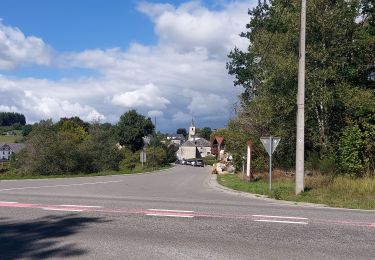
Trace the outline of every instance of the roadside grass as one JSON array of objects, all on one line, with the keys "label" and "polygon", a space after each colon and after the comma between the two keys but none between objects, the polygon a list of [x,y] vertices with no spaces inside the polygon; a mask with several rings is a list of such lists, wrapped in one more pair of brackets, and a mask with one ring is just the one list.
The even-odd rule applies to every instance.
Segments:
[{"label": "roadside grass", "polygon": [[7,143],[14,143],[19,140],[22,138],[19,136],[13,135],[7,136],[9,135],[0,135],[0,142]]},{"label": "roadside grass", "polygon": [[68,174],[46,175],[21,175],[14,172],[8,171],[1,173],[0,171],[0,180],[7,180],[30,179],[38,179],[61,178],[84,177],[104,176],[117,175],[137,174],[142,173],[150,173],[156,171],[172,168],[174,166],[170,165],[166,165],[168,166],[159,167],[155,169],[151,167],[144,167],[146,168],[137,167],[131,170],[132,169],[122,169],[118,171],[112,170],[90,173],[74,173]]},{"label": "roadside grass", "polygon": [[343,176],[319,175],[309,176],[305,178],[305,191],[298,195],[295,195],[295,186],[294,177],[290,176],[285,176],[274,179],[272,183],[272,192],[269,191],[268,175],[265,174],[256,176],[255,180],[251,182],[246,181],[242,176],[233,174],[234,175],[219,175],[218,180],[219,184],[232,189],[240,191],[264,195],[275,199],[299,202],[305,202],[323,204],[334,207],[358,209],[375,209],[375,177],[352,178]]}]

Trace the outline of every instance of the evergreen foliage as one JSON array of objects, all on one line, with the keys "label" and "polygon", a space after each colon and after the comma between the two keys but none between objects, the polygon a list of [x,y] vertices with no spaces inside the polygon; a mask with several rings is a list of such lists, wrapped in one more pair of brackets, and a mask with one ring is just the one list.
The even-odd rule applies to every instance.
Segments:
[{"label": "evergreen foliage", "polygon": [[17,124],[24,125],[26,124],[26,120],[24,115],[19,113],[11,112],[0,112],[0,126],[11,126]]}]

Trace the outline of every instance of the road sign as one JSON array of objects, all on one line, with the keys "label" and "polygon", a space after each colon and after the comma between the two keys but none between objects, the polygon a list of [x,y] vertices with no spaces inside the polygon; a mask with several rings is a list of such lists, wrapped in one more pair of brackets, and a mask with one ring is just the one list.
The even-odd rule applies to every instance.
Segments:
[{"label": "road sign", "polygon": [[277,137],[273,137],[271,136],[269,137],[261,137],[261,141],[269,156],[269,188],[270,192],[272,188],[272,155],[275,150],[281,139],[282,138]]},{"label": "road sign", "polygon": [[146,153],[143,151],[141,151],[140,154],[140,161],[141,163],[145,163],[146,161]]},{"label": "road sign", "polygon": [[276,137],[261,137],[261,141],[264,147],[269,155],[272,155],[279,143],[281,139],[282,138]]}]

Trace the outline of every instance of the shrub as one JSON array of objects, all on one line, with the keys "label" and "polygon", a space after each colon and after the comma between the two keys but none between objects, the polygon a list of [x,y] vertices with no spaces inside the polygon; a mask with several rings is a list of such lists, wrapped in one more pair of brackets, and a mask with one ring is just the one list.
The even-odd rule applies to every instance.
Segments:
[{"label": "shrub", "polygon": [[217,161],[216,157],[212,155],[209,155],[207,156],[203,158],[202,158],[204,162],[205,165],[211,165],[211,167],[214,163],[218,162]]},{"label": "shrub", "polygon": [[340,168],[342,172],[351,175],[362,175],[364,168],[364,164],[361,152],[363,149],[363,145],[362,134],[360,129],[358,125],[352,125],[354,126],[349,126],[345,128],[342,132],[339,144],[338,156]]}]

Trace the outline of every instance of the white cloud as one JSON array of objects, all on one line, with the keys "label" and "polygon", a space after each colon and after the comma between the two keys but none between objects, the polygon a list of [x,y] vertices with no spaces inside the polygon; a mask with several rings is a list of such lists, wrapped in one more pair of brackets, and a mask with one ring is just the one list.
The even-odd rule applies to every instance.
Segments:
[{"label": "white cloud", "polygon": [[13,106],[0,105],[0,112],[18,112],[18,111],[17,107]]},{"label": "white cloud", "polygon": [[136,90],[118,94],[114,95],[111,102],[115,105],[121,106],[129,108],[145,107],[156,108],[166,108],[166,104],[170,104],[169,100],[161,96],[161,92],[159,88],[153,84],[149,84],[145,86]]},{"label": "white cloud", "polygon": [[[135,108],[144,115],[161,117],[166,129],[190,123],[192,113],[197,121],[203,120],[214,123],[223,124],[227,121],[230,103],[234,101],[239,90],[233,87],[233,80],[228,74],[225,67],[228,51],[236,46],[243,48],[247,43],[237,35],[244,30],[249,18],[247,14],[248,1],[233,1],[223,5],[215,11],[209,9],[200,2],[193,1],[180,5],[143,3],[138,6],[138,10],[147,15],[153,23],[158,41],[157,45],[144,45],[134,42],[126,51],[119,48],[97,49],[88,49],[81,52],[58,53],[54,60],[59,69],[85,68],[97,72],[95,76],[70,78],[53,80],[49,79],[23,78],[0,76],[0,98],[7,101],[0,104],[9,107],[15,107],[27,116],[28,121],[36,121],[50,117],[55,118],[77,115],[86,120],[105,119],[115,122],[123,112],[131,108]],[[0,48],[0,70],[13,68],[29,64],[49,64],[51,59],[49,47],[39,38],[32,36],[27,37],[17,28],[5,27],[0,22],[0,34],[5,28],[13,32],[7,34],[12,43],[18,42],[10,53],[24,53],[28,55],[4,55],[6,48]],[[8,61],[7,66],[1,64],[3,60]],[[30,52],[31,44],[37,45]]]},{"label": "white cloud", "polygon": [[192,116],[191,114],[182,112],[180,111],[179,111],[173,115],[173,121],[176,123],[182,124],[186,124],[191,120]]},{"label": "white cloud", "polygon": [[245,49],[248,44],[246,40],[239,37],[239,33],[245,29],[245,25],[248,20],[247,9],[250,7],[248,1],[244,2],[231,2],[223,5],[222,9],[218,11],[212,11],[205,7],[198,1],[192,1],[180,5],[179,7],[174,7],[170,5],[160,4],[154,4],[146,2],[139,4],[138,9],[150,17],[155,24],[155,31],[158,36],[161,43],[171,45],[180,50],[187,51],[203,48],[207,50],[209,55],[218,56],[222,58],[235,46]]},{"label": "white cloud", "polygon": [[152,111],[148,111],[147,115],[152,118],[157,117],[163,117],[164,113],[162,111],[158,110],[150,110]]},{"label": "white cloud", "polygon": [[20,65],[31,64],[46,65],[50,64],[51,60],[51,48],[45,44],[43,40],[34,36],[26,36],[17,28],[3,25],[1,18],[0,21],[0,70],[10,70],[15,68]]},{"label": "white cloud", "polygon": [[24,96],[22,100],[23,108],[28,107],[29,111],[43,118],[52,118],[56,120],[62,117],[67,117],[78,116],[87,121],[100,120],[104,120],[105,116],[96,111],[93,107],[86,105],[82,105],[77,102],[71,102],[67,100],[63,100],[53,97],[49,97],[43,96],[41,97],[34,93],[30,91],[25,91]]},{"label": "white cloud", "polygon": [[190,104],[188,105],[188,109],[196,116],[223,115],[228,116],[229,108],[229,101],[225,98],[215,94],[210,94],[204,95],[201,93],[195,93],[192,97]]}]

